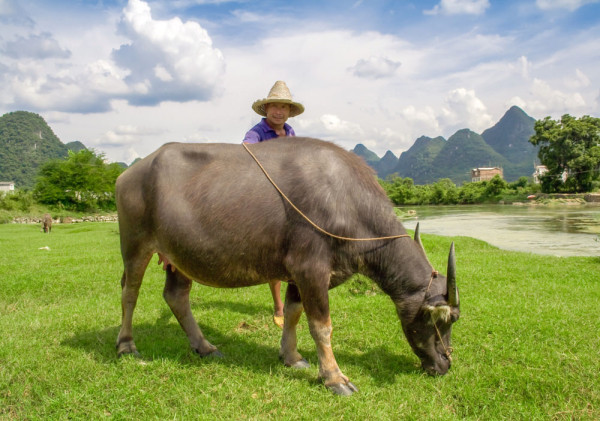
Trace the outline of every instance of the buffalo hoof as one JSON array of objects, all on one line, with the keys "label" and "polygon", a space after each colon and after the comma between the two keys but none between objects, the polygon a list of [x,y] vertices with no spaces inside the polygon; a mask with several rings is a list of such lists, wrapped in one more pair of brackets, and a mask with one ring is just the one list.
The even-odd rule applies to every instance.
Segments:
[{"label": "buffalo hoof", "polygon": [[310,367],[310,363],[305,359],[304,358],[300,360],[291,365],[290,366],[290,367],[300,369],[305,369]]},{"label": "buffalo hoof", "polygon": [[334,394],[343,396],[347,396],[351,395],[355,392],[359,392],[358,391],[357,387],[350,382],[346,383],[348,384],[344,384],[340,383],[327,386]]},{"label": "buffalo hoof", "polygon": [[302,358],[301,357],[298,361],[291,363],[287,363],[282,355],[280,355],[279,358],[283,363],[286,367],[290,367],[300,369],[310,368],[310,364],[306,359]]},{"label": "buffalo hoof", "polygon": [[121,343],[117,343],[116,347],[117,351],[117,356],[119,357],[124,356],[131,355],[137,358],[141,357],[141,356],[136,347],[133,341],[125,341]]},{"label": "buffalo hoof", "polygon": [[215,349],[215,350],[208,353],[204,353],[204,354],[195,349],[192,350],[198,355],[203,358],[222,358],[225,356],[217,349]]},{"label": "buffalo hoof", "polygon": [[124,351],[118,352],[118,358],[120,358],[126,356],[131,356],[135,358],[140,358],[142,357],[140,353],[136,350],[132,350],[134,351]]}]

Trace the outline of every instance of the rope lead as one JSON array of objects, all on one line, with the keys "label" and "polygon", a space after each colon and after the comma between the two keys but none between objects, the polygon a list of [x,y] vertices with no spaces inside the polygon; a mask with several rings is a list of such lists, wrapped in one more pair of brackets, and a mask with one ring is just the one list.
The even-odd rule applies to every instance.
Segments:
[{"label": "rope lead", "polygon": [[298,208],[294,204],[283,192],[273,180],[257,158],[250,150],[245,143],[241,143],[244,147],[258,165],[267,178],[284,199],[288,202],[293,209],[318,231],[328,236],[339,240],[350,241],[364,241],[387,240],[411,236],[408,234],[403,234],[383,237],[363,238],[352,238],[336,235],[329,232],[320,227],[315,223]]}]

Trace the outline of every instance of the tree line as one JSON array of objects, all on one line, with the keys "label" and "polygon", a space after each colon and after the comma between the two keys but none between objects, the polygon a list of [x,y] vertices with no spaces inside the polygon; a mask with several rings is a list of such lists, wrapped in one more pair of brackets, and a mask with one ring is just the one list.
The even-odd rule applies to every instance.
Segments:
[{"label": "tree line", "polygon": [[[559,192],[574,193],[594,191],[600,187],[599,177],[600,157],[600,119],[587,116],[578,119],[565,114],[559,121],[547,117],[535,123],[535,133],[530,139],[531,144],[540,146],[538,157],[548,171],[540,177],[541,184],[533,184],[528,177],[522,177],[510,184],[498,176],[489,181],[466,183],[459,187],[447,178],[428,185],[415,185],[412,179],[393,175],[378,181],[395,205],[422,205],[496,203],[502,200],[509,202],[526,200],[527,196],[538,192],[551,193]],[[70,151],[66,158],[47,161],[40,168],[33,190],[20,190],[10,195],[0,195],[0,209],[27,212],[35,202],[57,209],[81,212],[116,211],[115,183],[124,168],[116,163],[106,163],[104,155],[85,149],[77,152]]]},{"label": "tree line", "polygon": [[497,175],[489,181],[466,183],[459,187],[454,184],[450,179],[442,179],[433,184],[423,185],[415,185],[411,178],[404,178],[392,175],[384,180],[378,180],[388,196],[395,205],[440,205],[490,203],[522,201],[527,200],[527,196],[540,191],[540,185],[532,184],[526,176],[512,183],[508,183]]},{"label": "tree line", "polygon": [[379,182],[395,205],[457,204],[496,203],[501,200],[508,202],[526,200],[527,196],[540,192],[547,193],[578,193],[594,191],[600,188],[599,176],[600,172],[600,119],[588,116],[584,116],[578,119],[567,114],[562,116],[560,120],[553,120],[549,117],[536,121],[534,127],[535,133],[530,139],[531,144],[540,146],[538,156],[542,164],[547,167],[547,172],[541,175],[539,185],[532,183],[527,176],[509,184],[498,176],[489,181],[466,183],[459,187],[449,179],[442,179],[433,184],[416,186],[411,178],[403,178],[393,175]]},{"label": "tree line", "polygon": [[28,212],[33,204],[38,203],[60,211],[64,210],[78,212],[116,211],[115,184],[117,178],[123,171],[123,167],[116,163],[106,163],[104,155],[90,150],[84,149],[77,152],[69,151],[67,157],[63,159],[53,159],[46,162],[39,169],[35,185],[32,190],[18,190],[13,194],[0,195],[0,210]]}]

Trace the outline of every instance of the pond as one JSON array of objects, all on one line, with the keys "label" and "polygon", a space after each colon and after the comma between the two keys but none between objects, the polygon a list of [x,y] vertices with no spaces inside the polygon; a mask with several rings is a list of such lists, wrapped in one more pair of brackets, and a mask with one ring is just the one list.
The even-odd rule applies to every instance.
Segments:
[{"label": "pond", "polygon": [[444,206],[400,207],[403,212],[416,212],[415,215],[403,217],[402,222],[407,229],[414,229],[418,221],[422,233],[426,233],[447,236],[467,236],[483,240],[502,249],[560,256],[600,256],[600,205],[545,205],[541,206],[529,205],[465,205],[463,206]]}]

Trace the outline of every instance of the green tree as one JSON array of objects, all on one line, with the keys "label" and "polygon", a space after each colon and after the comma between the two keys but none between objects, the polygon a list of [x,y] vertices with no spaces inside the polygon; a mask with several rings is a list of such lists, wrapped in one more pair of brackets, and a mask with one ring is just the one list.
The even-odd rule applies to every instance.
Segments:
[{"label": "green tree", "polygon": [[0,209],[11,211],[15,210],[19,210],[23,212],[28,212],[33,204],[33,196],[31,192],[19,189],[18,189],[11,193],[6,193],[0,192]]},{"label": "green tree", "polygon": [[[594,181],[598,179],[598,171],[600,164],[600,119],[588,116],[584,116],[578,119],[566,114],[561,117],[560,121],[553,120],[549,117],[536,121],[534,127],[535,133],[530,139],[530,143],[541,146],[538,155],[543,165],[548,168],[548,172],[541,177],[542,191],[547,193],[556,192],[584,192],[592,190]],[[563,182],[563,174],[567,176]]]},{"label": "green tree", "polygon": [[485,190],[485,186],[488,182],[470,182],[468,183],[464,183],[460,189],[458,196],[458,202],[461,204],[470,204],[481,203]]},{"label": "green tree", "polygon": [[455,184],[448,178],[444,178],[439,180],[433,184],[430,197],[431,203],[436,204],[456,204],[458,201],[458,190]]},{"label": "green tree", "polygon": [[529,180],[528,177],[522,176],[518,178],[518,180],[508,184],[508,187],[514,190],[522,189],[526,188],[529,184]]},{"label": "green tree", "polygon": [[61,206],[68,209],[80,211],[105,210],[112,210],[116,209],[115,198],[115,180],[123,170],[117,163],[105,164],[103,154],[97,155],[94,151],[86,150],[75,152],[69,151],[69,156],[64,160],[52,160],[43,165],[40,169],[34,192],[36,199],[42,203]]},{"label": "green tree", "polygon": [[412,178],[404,178],[394,175],[387,178],[386,182],[382,183],[385,191],[394,204],[400,205],[403,204],[410,204],[414,198],[415,194],[415,187]]},{"label": "green tree", "polygon": [[508,187],[508,183],[504,180],[498,175],[495,175],[492,179],[487,182],[484,193],[487,198],[492,199],[497,197]]}]

